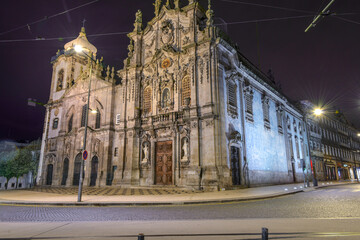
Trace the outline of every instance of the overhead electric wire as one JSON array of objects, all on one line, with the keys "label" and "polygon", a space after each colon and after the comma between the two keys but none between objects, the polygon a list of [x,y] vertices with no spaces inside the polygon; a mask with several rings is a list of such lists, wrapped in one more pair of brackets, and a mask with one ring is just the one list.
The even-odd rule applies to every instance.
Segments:
[{"label": "overhead electric wire", "polygon": [[46,16],[43,18],[39,20],[14,28],[1,33],[0,34],[1,35],[3,35],[20,29],[25,28],[30,28],[30,26],[36,24],[50,19],[64,14],[72,11],[86,6],[94,3],[99,1],[101,0],[94,0],[92,1],[79,6],[72,8],[56,14],[50,16]]},{"label": "overhead electric wire", "polygon": [[347,22],[355,24],[360,25],[360,22],[359,22],[345,18],[337,16],[333,16],[333,17]]},{"label": "overhead electric wire", "polygon": [[[313,12],[304,10],[289,8],[282,7],[270,5],[268,5],[253,3],[246,2],[233,0],[222,0],[220,1],[226,2],[240,4],[253,6],[269,8],[273,9],[289,11],[296,12],[307,13],[312,14],[314,15],[309,15],[309,17],[318,15],[318,14],[322,8],[323,4],[324,6],[325,1],[323,1],[318,11],[318,12]],[[332,17],[351,23],[360,25],[360,22],[358,22],[348,19],[341,17],[338,16],[349,15],[355,15],[360,14],[360,13],[332,13],[328,15],[331,17]]]},{"label": "overhead electric wire", "polygon": [[245,2],[232,0],[222,0],[220,1],[234,3],[238,4],[249,5],[260,7],[270,8],[274,9],[290,11],[294,12],[307,13],[316,14],[316,13],[309,11],[296,9],[281,7],[271,5],[267,5],[254,3]]},{"label": "overhead electric wire", "polygon": [[[271,18],[252,20],[233,22],[227,22],[226,24],[230,25],[239,24],[253,23],[260,22],[266,22],[273,21],[286,20],[293,19],[306,18],[314,15],[303,15],[299,16],[283,17],[275,18]],[[46,41],[61,40],[59,41],[66,39],[76,39],[76,35],[75,37],[56,37],[46,38],[26,39],[18,39],[0,40],[0,43],[23,42],[40,41]],[[108,36],[115,35],[124,35],[129,33],[131,32],[114,32],[112,33],[88,34],[87,36],[90,37]],[[217,25],[224,25],[222,24],[214,24]],[[155,31],[157,30],[153,30],[151,31]]]},{"label": "overhead electric wire", "polygon": [[[314,14],[311,16],[313,16],[317,15],[320,10],[317,12],[308,11],[304,10],[289,8],[275,6],[271,5],[267,5],[252,3],[242,2],[234,0],[220,0],[226,2],[242,4],[246,5],[250,5],[254,6],[263,7],[269,8],[282,10],[296,12]],[[341,16],[342,15],[356,15],[360,14],[360,13],[334,13],[333,15]]]}]

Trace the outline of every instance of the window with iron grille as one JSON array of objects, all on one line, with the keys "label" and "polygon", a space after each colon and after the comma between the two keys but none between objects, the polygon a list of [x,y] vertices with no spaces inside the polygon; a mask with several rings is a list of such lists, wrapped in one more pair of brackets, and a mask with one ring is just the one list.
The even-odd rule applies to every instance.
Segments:
[{"label": "window with iron grille", "polygon": [[87,104],[83,106],[82,109],[81,125],[81,127],[84,127],[85,126],[86,116],[87,108]]},{"label": "window with iron grille", "polygon": [[151,113],[152,109],[152,91],[151,87],[146,87],[148,88],[145,88],[143,95],[143,109],[145,114],[147,114]]},{"label": "window with iron grille", "polygon": [[[181,100],[182,106],[188,106],[186,105],[189,104],[190,104],[191,94],[190,76],[188,75],[182,79],[182,98]],[[186,98],[187,99],[190,101],[187,103],[187,102]]]},{"label": "window with iron grille", "polygon": [[118,114],[116,116],[116,123],[117,125],[120,124],[121,118],[120,120],[120,116],[122,115]]},{"label": "window with iron grille", "polygon": [[73,121],[73,116],[72,114],[68,122],[68,131],[69,133],[72,129]]},{"label": "window with iron grille", "polygon": [[295,138],[296,149],[296,153],[298,160],[300,157],[299,142],[297,136]]},{"label": "window with iron grille", "polygon": [[118,147],[115,147],[114,152],[114,156],[118,156]]},{"label": "window with iron grille", "polygon": [[101,118],[101,114],[99,110],[100,109],[97,109],[96,116],[96,118],[95,129],[99,129],[100,128]]},{"label": "window with iron grille", "polygon": [[53,120],[53,129],[57,129],[58,128],[58,124],[59,120],[60,119],[56,118]]}]

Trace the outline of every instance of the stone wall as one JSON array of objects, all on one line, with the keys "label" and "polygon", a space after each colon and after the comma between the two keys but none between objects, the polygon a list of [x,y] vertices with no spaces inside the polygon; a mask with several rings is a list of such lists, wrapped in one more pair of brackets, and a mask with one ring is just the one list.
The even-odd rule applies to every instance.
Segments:
[{"label": "stone wall", "polygon": [[2,177],[1,175],[0,180],[0,190],[2,190],[6,189],[7,178],[6,177]]},{"label": "stone wall", "polygon": [[7,187],[8,190],[12,189],[16,189],[17,187],[17,179],[16,177],[12,177],[8,182]]}]

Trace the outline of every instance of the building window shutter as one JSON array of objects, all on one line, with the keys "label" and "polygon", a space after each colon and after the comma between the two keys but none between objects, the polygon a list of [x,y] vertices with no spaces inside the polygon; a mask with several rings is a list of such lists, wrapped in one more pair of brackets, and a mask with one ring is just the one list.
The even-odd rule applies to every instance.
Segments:
[{"label": "building window shutter", "polygon": [[269,110],[270,107],[269,102],[269,97],[265,95],[263,95],[262,100],[263,116],[264,120],[264,124],[265,128],[270,129],[270,125]]},{"label": "building window shutter", "polygon": [[281,134],[283,133],[283,123],[282,125],[283,111],[281,105],[277,105],[276,109],[277,117],[278,132]]},{"label": "building window shutter", "polygon": [[246,86],[244,89],[245,107],[246,120],[253,122],[253,95],[254,93],[251,86]]},{"label": "building window shutter", "polygon": [[229,81],[227,85],[228,104],[228,111],[229,115],[233,118],[237,118],[238,115],[237,104],[236,84],[231,81]]}]

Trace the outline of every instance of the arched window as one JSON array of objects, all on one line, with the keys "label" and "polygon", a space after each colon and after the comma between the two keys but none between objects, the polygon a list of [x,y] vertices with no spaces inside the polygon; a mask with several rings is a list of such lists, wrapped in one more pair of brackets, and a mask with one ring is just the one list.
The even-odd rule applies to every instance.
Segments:
[{"label": "arched window", "polygon": [[61,91],[63,88],[64,75],[64,71],[62,68],[58,73],[57,82],[57,86],[56,91]]},{"label": "arched window", "polygon": [[147,114],[151,113],[152,109],[152,91],[151,87],[146,87],[148,88],[145,88],[143,95],[143,109],[145,114]]},{"label": "arched window", "polygon": [[68,176],[69,164],[69,159],[67,158],[64,159],[63,168],[63,173],[62,178],[61,185],[66,185],[67,180]]},{"label": "arched window", "polygon": [[99,129],[100,127],[101,118],[101,114],[99,110],[100,109],[97,109],[96,114],[96,118],[95,129]]},{"label": "arched window", "polygon": [[68,122],[68,131],[69,133],[72,129],[73,121],[73,114],[72,114]]},{"label": "arched window", "polygon": [[56,118],[53,120],[53,129],[57,129],[58,128],[58,124],[59,120],[60,119]]},{"label": "arched window", "polygon": [[170,90],[167,88],[166,87],[163,91],[162,96],[162,108],[165,108],[170,106],[171,102]]},{"label": "arched window", "polygon": [[[190,106],[191,94],[191,90],[190,79],[189,75],[188,75],[184,77],[182,81],[182,97],[181,102],[182,106],[186,106],[188,103]],[[186,100],[187,99],[189,100]]]},{"label": "arched window", "polygon": [[82,112],[81,123],[81,127],[84,127],[85,125],[86,118],[87,108],[87,104],[85,104],[82,108]]},{"label": "arched window", "polygon": [[[80,176],[81,166],[82,154],[80,153],[75,157],[74,166],[73,181],[73,185],[75,186],[79,185]],[[83,176],[84,178],[84,173]]]}]

